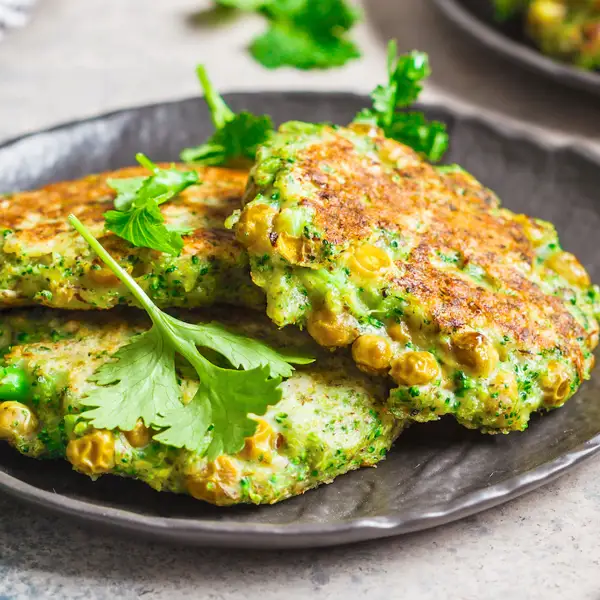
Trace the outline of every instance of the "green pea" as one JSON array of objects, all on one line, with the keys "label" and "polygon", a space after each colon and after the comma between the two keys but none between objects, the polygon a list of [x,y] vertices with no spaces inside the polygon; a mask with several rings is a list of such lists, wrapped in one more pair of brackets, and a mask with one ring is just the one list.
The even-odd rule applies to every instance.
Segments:
[{"label": "green pea", "polygon": [[0,401],[10,400],[19,401],[27,400],[29,396],[30,386],[26,372],[21,368],[14,366],[8,366],[6,367],[0,367]]}]

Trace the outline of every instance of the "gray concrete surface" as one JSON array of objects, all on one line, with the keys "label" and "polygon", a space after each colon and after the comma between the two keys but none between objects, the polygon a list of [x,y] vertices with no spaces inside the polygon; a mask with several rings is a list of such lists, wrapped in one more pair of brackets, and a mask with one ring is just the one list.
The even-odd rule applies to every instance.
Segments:
[{"label": "gray concrete surface", "polygon": [[[67,520],[40,514],[0,496],[0,600],[43,598],[89,599],[118,598],[177,599],[184,598],[291,600],[306,598],[382,598],[528,600],[598,600],[600,591],[600,460],[592,460],[557,482],[509,504],[452,525],[414,535],[338,549],[281,553],[231,552],[177,548],[117,539],[73,526]],[[397,36],[403,48],[419,47],[431,53],[435,73],[425,93],[426,101],[448,103],[462,111],[484,113],[538,133],[558,143],[576,140],[600,149],[600,100],[561,89],[516,68],[467,42],[440,21],[427,0],[370,0],[366,8],[368,19],[356,35],[365,51],[364,59],[336,72],[304,74],[288,70],[271,73],[264,71],[244,54],[244,45],[262,25],[252,17],[218,28],[201,26],[198,14],[207,4],[201,0],[42,0],[31,26],[12,34],[0,44],[0,140],[53,124],[122,107],[197,94],[192,68],[199,59],[207,63],[218,87],[223,90],[302,89],[367,91],[383,77],[385,44],[389,37]]]}]

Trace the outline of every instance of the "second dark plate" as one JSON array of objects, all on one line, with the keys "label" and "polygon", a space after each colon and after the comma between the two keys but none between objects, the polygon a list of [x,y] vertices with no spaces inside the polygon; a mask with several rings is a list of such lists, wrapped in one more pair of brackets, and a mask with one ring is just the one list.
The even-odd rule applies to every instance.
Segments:
[{"label": "second dark plate", "polygon": [[471,37],[495,52],[528,69],[568,86],[600,95],[600,72],[590,72],[555,60],[544,55],[526,39],[521,23],[514,21],[506,24],[498,23],[493,16],[492,0],[433,0],[433,2],[448,19]]}]

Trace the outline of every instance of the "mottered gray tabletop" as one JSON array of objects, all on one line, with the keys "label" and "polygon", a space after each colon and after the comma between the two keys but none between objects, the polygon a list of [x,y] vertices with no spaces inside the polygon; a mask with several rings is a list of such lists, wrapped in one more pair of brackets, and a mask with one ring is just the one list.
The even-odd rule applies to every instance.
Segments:
[{"label": "mottered gray tabletop", "polygon": [[[600,459],[591,460],[556,482],[501,507],[434,530],[393,539],[333,549],[278,553],[179,548],[121,539],[73,525],[66,519],[42,514],[0,495],[0,599],[64,598],[69,599],[139,598],[176,600],[180,598],[247,599],[355,598],[488,599],[598,600],[600,592]],[[518,128],[528,128],[557,144],[577,142],[600,152],[600,101],[559,87],[518,69],[474,45],[444,23],[427,0],[366,0],[366,21],[355,34],[366,56],[343,69],[323,73],[269,72],[251,61],[243,49],[262,23],[251,16],[219,27],[207,27],[200,15],[208,3],[202,0],[41,0],[29,26],[12,32],[0,44],[0,141],[40,128],[124,107],[191,96],[198,93],[192,70],[197,61],[205,61],[218,88],[224,91],[292,89],[367,92],[383,78],[386,39],[397,37],[403,49],[417,48],[429,51],[435,71],[422,99],[447,104],[462,112],[484,114]]]}]

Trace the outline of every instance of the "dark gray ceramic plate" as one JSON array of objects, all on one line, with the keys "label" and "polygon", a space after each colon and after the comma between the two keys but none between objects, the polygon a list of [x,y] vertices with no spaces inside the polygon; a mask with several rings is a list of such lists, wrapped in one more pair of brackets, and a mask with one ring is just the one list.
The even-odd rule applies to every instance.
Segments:
[{"label": "dark gray ceramic plate", "polygon": [[[451,521],[509,500],[555,478],[600,449],[600,371],[563,409],[534,419],[528,432],[492,437],[461,429],[451,420],[410,428],[378,469],[366,469],[340,478],[334,483],[275,506],[218,509],[184,497],[157,493],[139,483],[106,476],[94,483],[61,462],[40,462],[22,457],[5,445],[0,445],[0,490],[30,503],[108,528],[182,543],[273,548],[332,545],[415,531]],[[448,123],[453,141],[448,161],[459,162],[500,193],[508,207],[556,222],[565,246],[581,257],[597,281],[600,277],[600,247],[596,238],[600,229],[600,160],[573,148],[551,149],[528,137],[473,118],[460,117],[440,108],[431,108],[429,114]],[[0,146],[0,191],[32,188],[45,183],[129,165],[137,150],[157,160],[176,160],[179,149],[205,139],[212,129],[202,101],[192,100],[127,110],[24,137]],[[228,96],[233,107],[272,114],[278,122],[289,118],[347,123],[367,100],[353,95],[273,93]]]},{"label": "dark gray ceramic plate", "polygon": [[518,18],[502,25],[494,19],[492,0],[432,0],[447,18],[466,33],[495,52],[528,69],[550,78],[562,84],[575,88],[585,90],[600,95],[600,72],[589,72],[557,61],[545,56],[527,40],[523,32],[523,24]]}]

